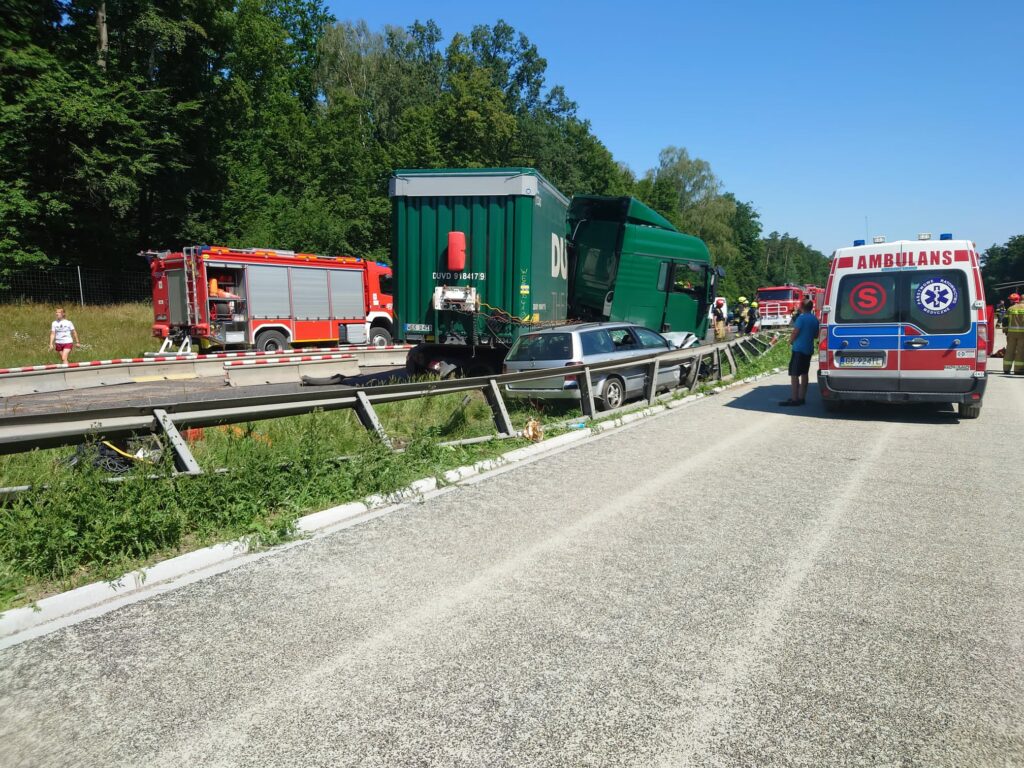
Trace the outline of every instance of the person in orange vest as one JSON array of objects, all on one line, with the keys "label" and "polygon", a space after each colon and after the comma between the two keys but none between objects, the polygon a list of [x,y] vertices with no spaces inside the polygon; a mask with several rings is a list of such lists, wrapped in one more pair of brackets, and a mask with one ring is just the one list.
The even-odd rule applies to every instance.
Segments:
[{"label": "person in orange vest", "polygon": [[1011,306],[1006,310],[1006,322],[1005,331],[1007,339],[1003,362],[1003,373],[1024,375],[1024,305],[1019,294],[1015,293],[1010,295]]}]

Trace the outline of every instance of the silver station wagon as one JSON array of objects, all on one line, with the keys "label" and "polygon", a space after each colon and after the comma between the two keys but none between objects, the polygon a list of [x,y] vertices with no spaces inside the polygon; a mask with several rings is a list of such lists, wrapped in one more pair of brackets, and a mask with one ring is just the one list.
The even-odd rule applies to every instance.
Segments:
[{"label": "silver station wagon", "polygon": [[[504,367],[505,373],[513,373],[586,364],[625,361],[671,350],[673,346],[667,339],[655,331],[633,324],[618,322],[605,322],[568,325],[525,334],[519,337],[506,356]],[[602,410],[616,409],[631,398],[644,395],[647,382],[647,364],[640,364],[634,367],[591,373],[596,407]],[[506,385],[507,396],[518,398],[564,400],[579,400],[581,395],[576,375],[563,375],[531,381]],[[679,364],[659,368],[657,389],[667,389],[677,386],[680,380]]]}]

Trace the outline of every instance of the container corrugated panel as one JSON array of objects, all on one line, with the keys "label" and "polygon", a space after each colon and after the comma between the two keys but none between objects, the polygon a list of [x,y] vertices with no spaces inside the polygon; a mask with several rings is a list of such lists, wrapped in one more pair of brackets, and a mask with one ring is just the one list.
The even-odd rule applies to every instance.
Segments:
[{"label": "container corrugated panel", "polygon": [[[392,254],[396,275],[396,301],[397,328],[404,339],[487,345],[511,343],[522,328],[565,321],[567,308],[567,254],[565,244],[568,200],[536,171],[528,168],[494,169],[398,170],[391,179],[392,215]],[[437,286],[470,286],[477,291],[479,307],[471,311],[437,311],[432,304]],[[455,230],[466,235],[466,261],[460,270],[448,268],[448,235]]]}]

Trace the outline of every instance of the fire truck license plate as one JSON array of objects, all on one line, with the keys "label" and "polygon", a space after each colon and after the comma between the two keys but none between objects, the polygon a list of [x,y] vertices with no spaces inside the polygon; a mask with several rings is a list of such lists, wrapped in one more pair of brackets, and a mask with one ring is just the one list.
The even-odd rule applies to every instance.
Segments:
[{"label": "fire truck license plate", "polygon": [[848,368],[882,368],[884,365],[884,359],[880,356],[852,355],[842,355],[836,357],[836,363],[837,367]]}]

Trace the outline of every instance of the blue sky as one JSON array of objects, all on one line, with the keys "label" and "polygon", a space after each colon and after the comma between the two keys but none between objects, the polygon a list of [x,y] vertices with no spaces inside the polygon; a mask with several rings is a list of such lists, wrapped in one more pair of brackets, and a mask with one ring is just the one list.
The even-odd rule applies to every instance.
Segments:
[{"label": "blue sky", "polygon": [[659,149],[674,144],[709,162],[727,190],[756,205],[766,231],[787,231],[827,253],[865,235],[886,235],[889,239],[914,238],[918,232],[950,232],[974,240],[983,249],[1024,231],[1024,2],[855,2],[566,2],[525,0],[505,4],[396,0],[373,5],[328,1],[338,19],[365,19],[374,29],[434,18],[447,36],[501,18],[528,36],[548,62],[548,85],[561,84],[608,148],[639,175],[656,164]]}]

